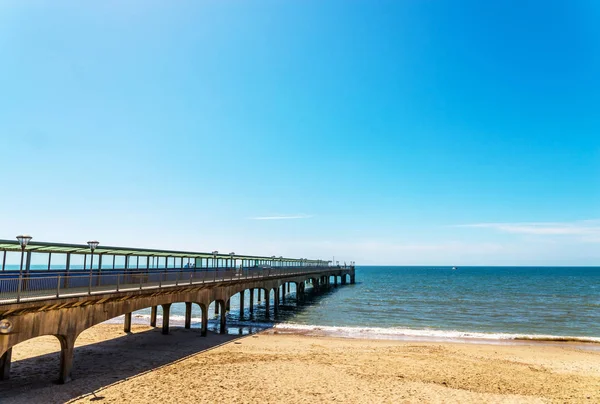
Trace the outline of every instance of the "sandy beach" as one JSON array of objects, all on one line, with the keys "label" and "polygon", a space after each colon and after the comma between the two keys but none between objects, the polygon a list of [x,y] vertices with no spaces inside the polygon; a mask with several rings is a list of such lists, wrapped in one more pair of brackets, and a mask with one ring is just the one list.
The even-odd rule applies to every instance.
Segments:
[{"label": "sandy beach", "polygon": [[600,351],[583,349],[567,344],[504,345],[349,339],[280,334],[272,330],[256,335],[242,337],[211,334],[203,339],[197,330],[172,329],[171,335],[164,336],[156,329],[136,324],[128,336],[120,325],[102,324],[86,331],[78,338],[72,382],[66,385],[53,384],[58,372],[58,341],[53,337],[41,337],[14,347],[12,380],[0,384],[0,402],[5,403],[52,403],[69,402],[140,403],[164,401],[179,402],[283,402],[292,403],[323,402],[376,403],[419,402],[600,402]]}]

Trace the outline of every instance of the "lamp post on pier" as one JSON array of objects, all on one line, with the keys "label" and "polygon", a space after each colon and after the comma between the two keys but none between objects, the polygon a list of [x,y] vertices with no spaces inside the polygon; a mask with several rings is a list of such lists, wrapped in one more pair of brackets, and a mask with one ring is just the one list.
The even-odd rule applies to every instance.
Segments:
[{"label": "lamp post on pier", "polygon": [[17,297],[17,303],[20,302],[20,297],[22,285],[22,281],[23,279],[22,274],[23,266],[24,252],[27,245],[32,238],[31,236],[27,235],[20,235],[16,237],[18,241],[21,248],[21,256],[19,274],[18,284]]},{"label": "lamp post on pier", "polygon": [[217,267],[217,254],[220,253],[216,250],[212,252],[213,256],[213,266],[215,269],[216,271]]},{"label": "lamp post on pier", "polygon": [[97,247],[99,244],[99,242],[94,240],[95,241],[88,241],[87,243],[91,251],[90,260],[90,269],[89,280],[88,293],[91,294],[92,279],[93,271],[93,255],[94,251]]}]

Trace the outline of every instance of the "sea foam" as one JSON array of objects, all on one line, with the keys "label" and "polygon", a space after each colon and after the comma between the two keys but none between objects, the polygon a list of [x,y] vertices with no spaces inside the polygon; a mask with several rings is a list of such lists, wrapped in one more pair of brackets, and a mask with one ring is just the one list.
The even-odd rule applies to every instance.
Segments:
[{"label": "sea foam", "polygon": [[488,341],[492,340],[505,341],[509,340],[518,341],[544,341],[567,342],[589,342],[600,343],[600,338],[583,336],[565,336],[494,333],[471,332],[451,330],[423,329],[397,328],[359,327],[325,326],[285,323],[275,325],[274,328],[279,331],[284,332],[333,336],[349,338],[382,339],[398,339],[402,340],[419,339],[423,339],[439,341],[458,340],[481,340]]}]

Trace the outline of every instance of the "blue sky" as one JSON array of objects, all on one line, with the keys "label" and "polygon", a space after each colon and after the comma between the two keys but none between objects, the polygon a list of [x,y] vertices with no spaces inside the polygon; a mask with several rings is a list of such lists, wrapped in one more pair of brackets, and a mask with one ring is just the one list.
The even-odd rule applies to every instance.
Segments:
[{"label": "blue sky", "polygon": [[366,264],[480,265],[597,265],[600,261],[600,24],[600,5],[594,1],[505,1],[399,1],[104,1],[100,2],[4,1],[0,5],[0,166],[2,173],[0,239],[29,231],[36,240],[80,242],[96,237],[102,244],[324,258],[333,256]]}]

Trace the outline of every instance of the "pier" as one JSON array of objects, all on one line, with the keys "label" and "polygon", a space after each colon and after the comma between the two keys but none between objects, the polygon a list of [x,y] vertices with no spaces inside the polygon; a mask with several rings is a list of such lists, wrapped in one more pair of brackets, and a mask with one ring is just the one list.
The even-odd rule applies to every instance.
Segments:
[{"label": "pier", "polygon": [[[210,305],[214,303],[215,314],[219,314],[219,333],[227,333],[226,314],[230,307],[230,298],[240,294],[240,319],[244,314],[245,293],[249,293],[249,311],[253,314],[254,304],[265,304],[265,315],[270,316],[272,303],[273,316],[277,315],[280,303],[291,290],[290,285],[294,285],[296,302],[304,303],[307,283],[316,291],[334,286],[355,282],[355,266],[333,266],[331,261],[296,258],[252,256],[233,253],[224,254],[214,251],[209,253],[101,246],[96,241],[86,244],[70,244],[31,242],[26,237],[17,241],[0,239],[0,380],[8,379],[10,375],[12,348],[21,342],[44,335],[54,335],[61,343],[59,383],[67,383],[71,378],[75,341],[81,332],[95,325],[119,316],[124,315],[124,332],[130,332],[133,311],[151,308],[150,325],[156,327],[158,307],[163,308],[162,334],[169,334],[170,307],[174,303],[186,303],[185,328],[191,328],[192,305],[197,304],[201,310],[201,335],[206,337]],[[17,269],[7,266],[7,254],[20,254],[20,264]],[[44,265],[31,263],[40,261],[42,257]]]}]

